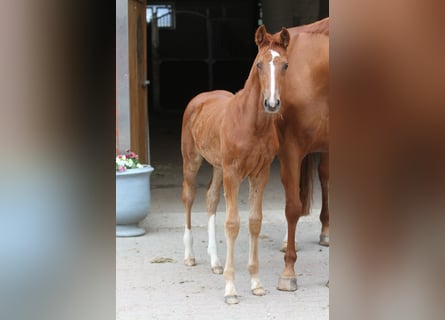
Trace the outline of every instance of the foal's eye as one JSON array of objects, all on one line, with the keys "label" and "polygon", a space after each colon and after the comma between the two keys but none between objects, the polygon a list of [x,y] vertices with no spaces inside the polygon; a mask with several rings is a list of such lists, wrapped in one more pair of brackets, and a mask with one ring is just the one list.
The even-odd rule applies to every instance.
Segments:
[{"label": "foal's eye", "polygon": [[284,63],[283,68],[285,70],[289,69],[288,68],[288,63]]},{"label": "foal's eye", "polygon": [[256,65],[258,69],[262,69],[262,63],[260,62],[259,61]]}]

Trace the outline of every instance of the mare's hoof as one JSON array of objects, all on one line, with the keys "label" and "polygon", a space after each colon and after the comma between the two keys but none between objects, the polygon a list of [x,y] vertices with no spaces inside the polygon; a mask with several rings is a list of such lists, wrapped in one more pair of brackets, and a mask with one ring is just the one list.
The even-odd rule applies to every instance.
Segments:
[{"label": "mare's hoof", "polygon": [[[280,249],[281,252],[286,252],[287,250],[287,241],[283,241],[283,242]],[[295,248],[296,250],[294,251],[298,251],[298,247],[296,242],[295,244]]]},{"label": "mare's hoof", "polygon": [[225,303],[230,305],[233,304],[238,304],[239,302],[238,296],[236,295],[229,295],[224,297]]},{"label": "mare's hoof", "polygon": [[263,287],[259,287],[251,290],[253,295],[258,296],[264,296],[266,293],[265,289]]},{"label": "mare's hoof", "polygon": [[222,274],[223,272],[223,267],[221,266],[215,266],[217,267],[212,267],[212,273],[217,274]]},{"label": "mare's hoof", "polygon": [[195,258],[187,258],[185,259],[184,260],[184,264],[187,266],[195,266],[196,264]]},{"label": "mare's hoof", "polygon": [[322,234],[321,233],[320,238],[319,244],[323,246],[329,246],[329,237],[328,235],[324,235]]},{"label": "mare's hoof", "polygon": [[280,277],[277,289],[281,291],[296,291],[297,289],[297,281],[296,277]]}]

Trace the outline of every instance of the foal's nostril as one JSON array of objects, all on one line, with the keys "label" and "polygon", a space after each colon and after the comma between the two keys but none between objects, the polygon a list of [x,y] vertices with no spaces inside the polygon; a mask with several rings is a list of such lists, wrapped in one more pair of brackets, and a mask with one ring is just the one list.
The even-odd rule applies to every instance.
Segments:
[{"label": "foal's nostril", "polygon": [[267,112],[268,112],[272,113],[277,112],[280,107],[280,99],[274,100],[265,99],[264,102],[264,106]]}]

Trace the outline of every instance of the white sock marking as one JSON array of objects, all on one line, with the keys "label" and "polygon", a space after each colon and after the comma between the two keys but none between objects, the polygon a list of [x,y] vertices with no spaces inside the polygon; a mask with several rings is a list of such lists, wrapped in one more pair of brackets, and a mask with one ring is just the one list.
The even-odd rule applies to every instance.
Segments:
[{"label": "white sock marking", "polygon": [[193,245],[193,238],[191,230],[188,229],[186,225],[185,227],[184,235],[183,239],[185,248],[185,252],[184,257],[186,259],[190,258],[194,258]]},{"label": "white sock marking", "polygon": [[217,253],[216,240],[216,239],[215,214],[211,215],[208,221],[208,254],[210,255],[211,261],[211,265],[212,267],[221,266]]},{"label": "white sock marking", "polygon": [[226,281],[225,290],[225,296],[238,296],[237,291],[233,280],[228,280]]},{"label": "white sock marking", "polygon": [[285,228],[286,232],[285,230],[285,235],[283,241],[284,242],[286,242],[287,244],[288,238],[288,229],[286,224]]}]

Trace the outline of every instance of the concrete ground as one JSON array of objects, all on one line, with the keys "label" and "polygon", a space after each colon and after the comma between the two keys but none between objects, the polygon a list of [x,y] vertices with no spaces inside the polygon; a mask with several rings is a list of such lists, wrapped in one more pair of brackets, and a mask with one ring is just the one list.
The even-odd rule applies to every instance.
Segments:
[{"label": "concrete ground", "polygon": [[[248,252],[248,187],[245,181],[241,187],[239,200],[241,227],[235,250],[235,282],[241,302],[236,305],[225,305],[224,300],[224,279],[222,275],[212,274],[207,249],[207,215],[205,211],[205,192],[211,173],[211,167],[204,163],[197,178],[198,190],[192,214],[194,244],[197,266],[187,268],[183,263],[184,248],[183,244],[184,212],[181,200],[182,178],[179,135],[180,129],[180,118],[173,122],[157,118],[156,125],[151,124],[151,163],[155,170],[151,178],[151,211],[141,224],[147,231],[144,236],[128,238],[116,238],[116,320],[177,319],[323,319],[329,319],[329,289],[325,285],[329,278],[329,248],[318,245],[320,229],[319,214],[321,205],[319,184],[316,184],[312,214],[299,220],[297,229],[298,257],[295,268],[297,274],[298,290],[294,292],[283,292],[276,289],[279,276],[284,267],[283,254],[279,250],[285,231],[284,204],[284,194],[279,175],[279,162],[274,161],[263,201],[263,223],[259,243],[260,278],[267,292],[265,296],[258,297],[251,294],[249,274],[247,270]],[[225,209],[224,198],[222,195],[216,221],[219,260],[224,264],[226,252],[224,230]]]}]

